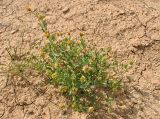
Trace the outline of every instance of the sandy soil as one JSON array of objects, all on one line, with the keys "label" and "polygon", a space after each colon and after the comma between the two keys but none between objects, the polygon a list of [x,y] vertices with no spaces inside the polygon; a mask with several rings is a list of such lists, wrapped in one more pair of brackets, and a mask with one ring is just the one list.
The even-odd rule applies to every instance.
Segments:
[{"label": "sandy soil", "polygon": [[[85,118],[94,119],[160,119],[160,0],[0,0],[0,66],[1,70],[0,77],[0,119],[87,119]],[[132,60],[135,62],[133,68],[126,75],[127,78],[123,81],[126,83],[126,92],[124,96],[120,96],[117,100],[122,100],[122,104],[118,103],[113,110],[109,113],[103,110],[101,110],[90,115],[77,113],[70,110],[65,111],[59,108],[58,104],[63,100],[60,95],[58,95],[53,87],[48,85],[39,85],[42,79],[39,77],[35,78],[28,76],[27,80],[21,78],[17,78],[10,80],[7,76],[2,73],[5,66],[9,61],[9,57],[6,52],[6,48],[10,39],[12,45],[17,45],[21,40],[23,35],[26,46],[32,43],[36,39],[42,39],[41,31],[35,18],[31,15],[27,13],[26,8],[30,4],[32,8],[44,13],[49,24],[49,28],[53,33],[58,31],[63,32],[71,31],[71,33],[75,35],[83,32],[87,40],[95,43],[100,47],[112,46],[113,50],[117,51],[118,57],[121,60]]]}]

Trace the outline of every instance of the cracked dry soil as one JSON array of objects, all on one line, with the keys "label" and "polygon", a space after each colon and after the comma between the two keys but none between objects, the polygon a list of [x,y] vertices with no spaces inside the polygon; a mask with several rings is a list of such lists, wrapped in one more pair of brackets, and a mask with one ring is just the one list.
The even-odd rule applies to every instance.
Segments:
[{"label": "cracked dry soil", "polygon": [[[0,70],[0,119],[87,119],[85,118],[92,119],[160,119],[160,0],[0,0]],[[96,43],[98,47],[106,47],[110,45],[117,53],[119,60],[131,60],[135,61],[133,68],[129,70],[124,81],[126,85],[126,95],[117,97],[117,100],[123,99],[122,101],[116,104],[112,111],[109,113],[103,110],[94,113],[89,115],[74,112],[70,110],[64,111],[56,105],[65,99],[58,95],[53,87],[49,85],[38,85],[42,81],[41,77],[34,77],[30,76],[25,80],[17,77],[11,80],[9,80],[7,76],[3,74],[3,69],[9,62],[9,57],[5,49],[8,45],[8,41],[10,41],[12,45],[17,45],[23,36],[26,48],[22,50],[28,50],[27,47],[32,43],[34,39],[42,39],[41,31],[35,19],[32,15],[27,13],[26,8],[27,5],[31,5],[32,8],[45,14],[51,32],[58,32],[56,31],[65,32],[70,31],[74,35],[84,32],[87,41]]]}]

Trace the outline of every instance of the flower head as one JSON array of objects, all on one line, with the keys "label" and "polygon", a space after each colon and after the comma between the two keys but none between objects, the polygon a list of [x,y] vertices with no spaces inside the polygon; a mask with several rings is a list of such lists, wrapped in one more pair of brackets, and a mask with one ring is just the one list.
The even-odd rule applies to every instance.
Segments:
[{"label": "flower head", "polygon": [[72,95],[76,95],[78,91],[78,89],[74,87],[73,87],[70,92],[71,92]]},{"label": "flower head", "polygon": [[84,34],[82,33],[80,33],[81,38]]},{"label": "flower head", "polygon": [[58,106],[63,109],[64,107],[65,109],[66,104],[62,102],[63,103],[59,103]]},{"label": "flower head", "polygon": [[40,51],[40,56],[44,59],[46,55],[45,49],[43,47]]},{"label": "flower head", "polygon": [[71,41],[69,40],[67,40],[67,45],[70,45],[71,43]]},{"label": "flower head", "polygon": [[48,38],[50,35],[48,31],[44,33],[44,36]]},{"label": "flower head", "polygon": [[59,89],[60,92],[63,93],[67,92],[67,87],[63,86],[60,86]]},{"label": "flower head", "polygon": [[80,80],[81,82],[85,82],[86,81],[86,77],[85,76],[81,76]]},{"label": "flower head", "polygon": [[41,52],[40,56],[44,59],[46,55],[45,52]]},{"label": "flower head", "polygon": [[94,111],[94,107],[89,107],[88,110],[89,113],[92,113]]},{"label": "flower head", "polygon": [[55,63],[54,64],[54,68],[57,68],[59,64],[57,62]]},{"label": "flower head", "polygon": [[87,65],[83,66],[82,70],[83,70],[84,73],[88,73],[92,68]]},{"label": "flower head", "polygon": [[61,32],[57,32],[57,36],[62,36],[62,33]]},{"label": "flower head", "polygon": [[37,17],[39,22],[40,21],[42,20],[46,17],[44,15],[38,15]]},{"label": "flower head", "polygon": [[76,108],[77,106],[76,102],[73,102],[71,106],[73,107],[71,108]]},{"label": "flower head", "polygon": [[52,79],[56,79],[57,77],[57,73],[56,72],[51,75]]}]

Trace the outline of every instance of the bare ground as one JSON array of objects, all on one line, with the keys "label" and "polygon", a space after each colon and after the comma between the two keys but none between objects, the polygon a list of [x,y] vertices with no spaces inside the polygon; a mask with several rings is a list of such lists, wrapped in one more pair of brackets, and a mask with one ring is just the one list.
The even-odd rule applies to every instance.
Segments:
[{"label": "bare ground", "polygon": [[[76,0],[4,0],[0,0],[0,62],[1,66],[0,81],[0,119],[83,119],[87,118],[94,119],[160,119],[160,0]],[[126,93],[118,97],[117,100],[123,100],[116,104],[114,109],[109,113],[103,110],[101,110],[90,115],[78,113],[71,110],[64,111],[57,106],[63,99],[60,95],[58,95],[53,87],[48,85],[38,85],[42,81],[41,77],[34,78],[29,75],[27,79],[17,78],[10,80],[2,73],[5,66],[9,61],[9,57],[5,50],[8,45],[8,41],[10,40],[12,45],[16,45],[21,42],[22,36],[26,44],[26,47],[36,39],[42,39],[42,35],[35,18],[26,11],[26,6],[31,5],[32,8],[44,13],[49,24],[49,29],[53,32],[65,32],[70,31],[74,35],[84,32],[86,39],[90,42],[96,43],[98,47],[104,47],[111,46],[117,52],[119,60],[132,60],[135,62],[133,68],[126,75],[127,78],[124,81],[126,85]]]}]

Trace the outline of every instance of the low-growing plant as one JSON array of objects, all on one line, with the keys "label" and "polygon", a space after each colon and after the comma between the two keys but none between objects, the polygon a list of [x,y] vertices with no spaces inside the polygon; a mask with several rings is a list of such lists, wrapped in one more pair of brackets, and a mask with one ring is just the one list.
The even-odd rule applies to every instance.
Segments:
[{"label": "low-growing plant", "polygon": [[30,64],[26,61],[28,60],[26,59],[29,54],[29,52],[23,51],[23,41],[24,43],[23,39],[23,35],[24,35],[22,32],[22,40],[19,45],[15,46],[11,46],[10,41],[9,42],[9,46],[10,47],[6,48],[6,50],[9,55],[10,60],[11,62],[9,63],[7,71],[11,77],[12,76],[18,75],[22,76],[22,75],[26,70],[29,66],[27,65]]},{"label": "low-growing plant", "polygon": [[[29,60],[30,65],[26,65],[44,75],[48,78],[50,84],[52,84],[58,88],[59,92],[63,94],[68,100],[68,105],[77,111],[82,112],[92,112],[97,109],[108,106],[114,93],[121,90],[121,76],[119,76],[119,72],[128,66],[118,62],[112,57],[112,53],[109,47],[107,50],[95,48],[93,45],[89,45],[85,42],[84,37],[82,33],[80,34],[79,38],[75,39],[72,38],[69,32],[64,38],[60,33],[56,34],[51,34],[47,27],[47,23],[44,16],[33,12],[35,16],[37,17],[43,33],[47,40],[47,43],[40,49],[40,53],[37,55],[33,54]],[[32,12],[29,8],[28,11]]]}]

